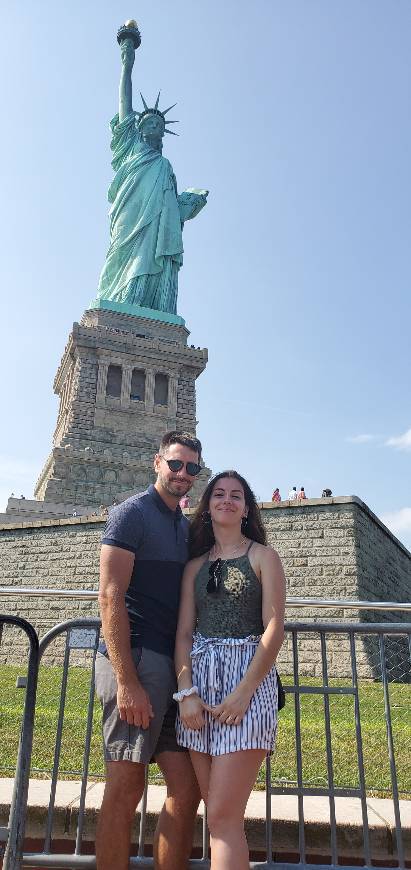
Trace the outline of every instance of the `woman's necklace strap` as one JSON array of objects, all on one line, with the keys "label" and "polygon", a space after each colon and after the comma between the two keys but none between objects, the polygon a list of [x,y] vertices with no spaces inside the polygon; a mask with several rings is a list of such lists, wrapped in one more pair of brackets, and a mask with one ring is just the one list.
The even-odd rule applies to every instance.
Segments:
[{"label": "woman's necklace strap", "polygon": [[[235,553],[244,546],[246,542],[246,538],[242,537],[241,541],[239,543],[236,547],[232,548],[230,556],[224,555],[221,551],[221,556],[219,556],[223,561],[232,558]],[[213,547],[210,551],[210,556],[213,551],[213,558],[217,558],[217,549],[215,543]],[[221,550],[221,546],[219,549]]]}]

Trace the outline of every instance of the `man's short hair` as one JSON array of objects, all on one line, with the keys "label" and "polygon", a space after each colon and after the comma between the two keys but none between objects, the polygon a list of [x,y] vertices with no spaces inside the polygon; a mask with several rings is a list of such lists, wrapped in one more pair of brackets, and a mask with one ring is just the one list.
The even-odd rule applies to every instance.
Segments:
[{"label": "man's short hair", "polygon": [[161,440],[159,450],[159,454],[163,455],[168,448],[173,444],[179,444],[188,448],[198,454],[199,462],[201,458],[202,448],[200,440],[198,439],[191,433],[183,431],[170,431],[165,433]]}]

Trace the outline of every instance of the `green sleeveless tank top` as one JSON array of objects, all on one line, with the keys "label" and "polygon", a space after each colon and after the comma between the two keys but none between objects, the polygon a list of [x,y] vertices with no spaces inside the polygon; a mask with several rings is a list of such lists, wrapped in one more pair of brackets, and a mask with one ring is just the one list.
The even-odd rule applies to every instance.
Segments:
[{"label": "green sleeveless tank top", "polygon": [[210,561],[206,559],[195,578],[195,601],[197,618],[196,631],[207,637],[231,637],[238,638],[250,635],[261,635],[264,630],[262,619],[262,593],[261,584],[250,563],[247,552],[244,556],[222,560],[221,579],[217,591],[208,594],[207,589]]}]

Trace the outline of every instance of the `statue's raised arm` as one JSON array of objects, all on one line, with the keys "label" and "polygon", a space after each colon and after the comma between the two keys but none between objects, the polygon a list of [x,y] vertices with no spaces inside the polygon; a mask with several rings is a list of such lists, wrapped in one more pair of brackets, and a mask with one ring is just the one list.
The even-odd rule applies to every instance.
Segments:
[{"label": "statue's raised arm", "polygon": [[134,63],[135,55],[135,51],[141,43],[141,39],[136,20],[129,20],[118,31],[117,38],[120,48],[122,67],[119,90],[119,122],[121,123],[132,111],[132,70]]},{"label": "statue's raised arm", "polygon": [[134,44],[131,38],[126,38],[121,41],[120,46],[121,60],[122,66],[119,89],[119,122],[121,123],[132,111],[132,73],[135,57],[135,49]]}]

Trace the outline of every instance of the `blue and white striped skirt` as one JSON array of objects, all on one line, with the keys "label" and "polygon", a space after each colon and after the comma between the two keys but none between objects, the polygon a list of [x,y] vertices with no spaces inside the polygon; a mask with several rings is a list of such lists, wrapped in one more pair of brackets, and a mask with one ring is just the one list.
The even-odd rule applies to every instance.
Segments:
[{"label": "blue and white striped skirt", "polygon": [[[176,734],[178,744],[189,749],[215,756],[248,749],[264,749],[271,753],[274,749],[277,726],[277,677],[274,665],[257,688],[251,699],[250,704],[241,722],[237,725],[229,725],[221,723],[206,711],[205,715],[206,723],[200,730],[193,730],[185,727],[177,715]],[[226,696],[234,690],[245,674],[256,651],[260,638],[255,636],[243,638],[207,638],[195,633],[193,640],[193,648],[191,653],[193,685],[198,687],[200,696],[210,707],[220,704]]]}]

